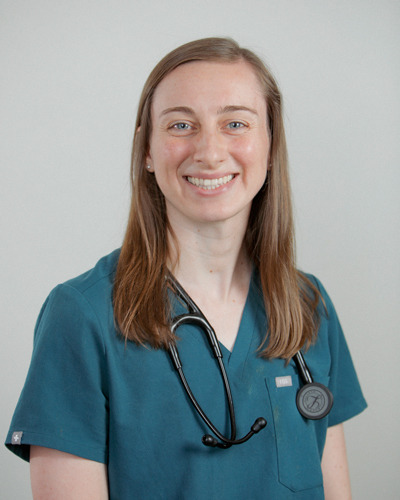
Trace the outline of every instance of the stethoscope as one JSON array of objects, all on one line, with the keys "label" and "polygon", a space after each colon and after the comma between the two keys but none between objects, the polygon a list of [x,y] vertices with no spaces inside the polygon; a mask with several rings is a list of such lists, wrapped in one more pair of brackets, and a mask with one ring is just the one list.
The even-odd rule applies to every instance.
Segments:
[{"label": "stethoscope", "polygon": [[[177,371],[184,388],[191,402],[199,415],[207,426],[220,441],[210,434],[203,435],[202,442],[205,446],[216,447],[226,449],[234,445],[241,444],[247,441],[255,434],[262,430],[267,425],[267,421],[262,417],[257,418],[246,435],[240,439],[236,439],[236,426],[234,406],[229,382],[223,361],[223,356],[215,332],[200,309],[173,276],[169,275],[167,279],[178,299],[186,305],[187,312],[171,318],[170,326],[173,335],[179,327],[185,324],[196,324],[205,332],[212,351],[218,363],[226,394],[230,418],[230,438],[226,437],[215,427],[202,409],[192,392],[183,372],[182,365],[176,345],[172,341],[169,345],[169,353],[174,366]],[[298,350],[294,358],[303,385],[296,394],[296,403],[298,410],[303,417],[314,420],[323,418],[329,413],[333,404],[333,396],[327,387],[319,383],[314,382],[302,352]]]}]

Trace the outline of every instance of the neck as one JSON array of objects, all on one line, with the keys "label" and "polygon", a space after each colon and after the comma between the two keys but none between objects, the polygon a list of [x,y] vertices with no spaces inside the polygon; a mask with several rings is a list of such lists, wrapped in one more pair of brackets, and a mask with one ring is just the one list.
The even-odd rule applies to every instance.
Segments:
[{"label": "neck", "polygon": [[247,289],[250,278],[252,266],[244,244],[244,239],[247,222],[240,224],[236,221],[224,221],[220,223],[189,225],[181,222],[177,223],[170,218],[170,223],[176,238],[169,237],[170,261],[169,265],[172,272],[189,294],[195,296],[205,292],[211,300],[227,301],[232,292],[239,289]]}]

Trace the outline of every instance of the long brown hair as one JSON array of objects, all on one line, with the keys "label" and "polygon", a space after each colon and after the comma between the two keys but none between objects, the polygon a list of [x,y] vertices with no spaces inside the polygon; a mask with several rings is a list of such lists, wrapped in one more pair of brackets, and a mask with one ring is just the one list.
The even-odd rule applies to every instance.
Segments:
[{"label": "long brown hair", "polygon": [[250,50],[242,48],[230,38],[206,38],[182,45],[165,56],[155,67],[146,81],[139,103],[132,153],[131,172],[132,198],[128,224],[118,263],[114,287],[114,314],[119,329],[126,339],[141,344],[147,344],[155,348],[166,348],[170,342],[175,340],[168,327],[168,286],[165,278],[167,271],[166,263],[168,255],[167,234],[171,229],[168,222],[164,198],[156,182],[155,177],[146,171],[146,161],[152,129],[151,116],[151,106],[155,90],[164,77],[180,65],[195,61],[209,61],[234,62],[245,60],[250,64],[259,80],[266,100],[268,124],[271,136],[270,157],[271,167],[265,184],[253,201],[245,240],[249,254],[254,264],[258,268],[269,326],[260,348],[262,357],[291,358],[298,349],[314,341],[318,325],[317,306],[321,296],[315,286],[295,268],[294,237],[286,142],[283,123],[281,94],[274,78],[261,59]]}]

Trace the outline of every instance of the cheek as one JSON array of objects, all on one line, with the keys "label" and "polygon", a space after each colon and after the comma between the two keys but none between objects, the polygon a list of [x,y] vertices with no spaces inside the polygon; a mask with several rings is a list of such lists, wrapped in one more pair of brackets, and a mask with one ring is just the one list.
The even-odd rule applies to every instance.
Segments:
[{"label": "cheek", "polygon": [[169,139],[158,144],[157,151],[158,160],[165,164],[172,166],[176,166],[180,163],[190,154],[190,150],[189,146],[186,141],[178,140],[174,138]]},{"label": "cheek", "polygon": [[231,153],[242,165],[246,166],[257,165],[261,169],[267,169],[269,148],[268,142],[261,140],[256,141],[252,140],[247,140],[245,136],[236,141],[234,145],[231,149]]}]

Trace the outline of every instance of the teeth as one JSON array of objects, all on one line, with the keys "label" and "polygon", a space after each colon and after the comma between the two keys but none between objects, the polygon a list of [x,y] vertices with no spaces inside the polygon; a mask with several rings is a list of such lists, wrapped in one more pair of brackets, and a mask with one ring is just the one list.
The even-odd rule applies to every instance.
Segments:
[{"label": "teeth", "polygon": [[229,182],[234,178],[233,174],[226,176],[216,179],[207,179],[192,177],[187,177],[187,180],[192,184],[198,187],[201,187],[202,189],[211,190],[215,189]]}]

